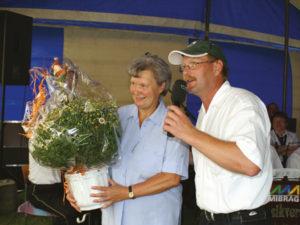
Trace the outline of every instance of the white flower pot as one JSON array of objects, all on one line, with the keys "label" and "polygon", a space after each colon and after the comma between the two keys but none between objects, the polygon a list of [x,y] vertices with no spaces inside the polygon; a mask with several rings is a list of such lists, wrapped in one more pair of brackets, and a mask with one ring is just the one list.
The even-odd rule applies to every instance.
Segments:
[{"label": "white flower pot", "polygon": [[65,176],[66,180],[68,183],[70,190],[72,193],[81,211],[86,211],[101,208],[102,205],[98,203],[93,202],[94,198],[90,196],[93,193],[97,193],[97,191],[90,188],[93,186],[108,186],[108,169],[107,167],[103,167],[99,169],[94,169],[88,170],[83,176],[81,173],[67,174]]}]

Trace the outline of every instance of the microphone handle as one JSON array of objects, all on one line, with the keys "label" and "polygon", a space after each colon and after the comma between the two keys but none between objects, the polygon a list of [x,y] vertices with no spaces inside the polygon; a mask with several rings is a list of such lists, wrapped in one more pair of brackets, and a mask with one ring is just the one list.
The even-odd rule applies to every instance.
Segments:
[{"label": "microphone handle", "polygon": [[[182,106],[181,105],[180,103],[176,102],[172,104],[178,107]],[[173,137],[175,136],[169,132],[167,132],[167,136],[172,138]]]},{"label": "microphone handle", "polygon": [[175,136],[169,132],[167,132],[167,136],[173,138]]},{"label": "microphone handle", "polygon": [[196,120],[196,117],[188,110],[186,106],[183,105],[184,111],[185,109],[185,114],[191,119],[194,121]]},{"label": "microphone handle", "polygon": [[[174,105],[178,107],[182,106],[186,114],[190,119],[195,120],[196,120],[195,116],[187,109],[187,107],[182,104],[175,104],[174,102]],[[169,132],[167,132],[167,136],[170,137],[174,137],[174,135]],[[300,145],[300,142],[299,143]]]}]

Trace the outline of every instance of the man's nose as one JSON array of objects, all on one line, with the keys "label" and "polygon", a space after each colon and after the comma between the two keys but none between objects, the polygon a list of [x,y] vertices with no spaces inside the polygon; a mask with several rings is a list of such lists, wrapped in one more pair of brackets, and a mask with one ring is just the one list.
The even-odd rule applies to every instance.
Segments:
[{"label": "man's nose", "polygon": [[185,69],[183,69],[182,72],[183,79],[186,80],[190,73],[189,70]]}]

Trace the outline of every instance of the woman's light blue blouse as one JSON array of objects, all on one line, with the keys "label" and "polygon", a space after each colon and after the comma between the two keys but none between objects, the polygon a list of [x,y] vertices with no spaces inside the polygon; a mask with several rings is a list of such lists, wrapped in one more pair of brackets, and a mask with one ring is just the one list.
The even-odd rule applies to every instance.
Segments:
[{"label": "woman's light blue blouse", "polygon": [[[122,136],[119,149],[119,158],[112,168],[112,177],[118,183],[125,186],[133,185],[144,181],[161,172],[175,173],[181,176],[181,179],[187,179],[188,175],[188,151],[187,146],[177,139],[168,137],[166,132],[163,129],[163,123],[168,109],[161,100],[159,105],[155,112],[148,118],[143,123],[139,128],[138,111],[136,105],[128,105],[120,108],[119,113],[122,129]],[[182,200],[182,187],[180,185],[161,193],[118,202],[114,204],[115,222],[116,225],[178,225],[180,222],[180,216]]]}]

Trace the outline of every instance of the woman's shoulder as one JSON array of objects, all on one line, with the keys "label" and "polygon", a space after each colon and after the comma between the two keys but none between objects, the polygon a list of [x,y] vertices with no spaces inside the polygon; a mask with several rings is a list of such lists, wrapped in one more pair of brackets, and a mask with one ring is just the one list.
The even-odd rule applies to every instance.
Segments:
[{"label": "woman's shoulder", "polygon": [[127,104],[129,105],[125,105],[118,108],[118,112],[120,119],[128,118],[129,116],[133,115],[133,114],[136,110],[136,106],[133,104]]}]

